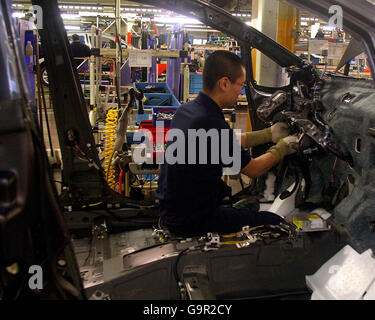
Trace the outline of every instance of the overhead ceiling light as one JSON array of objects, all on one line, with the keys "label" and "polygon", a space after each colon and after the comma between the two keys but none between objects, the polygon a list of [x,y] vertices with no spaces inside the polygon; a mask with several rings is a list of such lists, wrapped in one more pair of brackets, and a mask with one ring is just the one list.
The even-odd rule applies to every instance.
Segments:
[{"label": "overhead ceiling light", "polygon": [[135,13],[125,13],[120,15],[122,16],[120,17],[137,17],[137,14]]},{"label": "overhead ceiling light", "polygon": [[12,15],[12,17],[18,18],[22,18],[26,16],[25,15],[23,12],[13,12]]},{"label": "overhead ceiling light", "polygon": [[63,14],[65,13],[61,14],[62,19],[70,20],[79,19],[80,17],[80,15],[78,14]]},{"label": "overhead ceiling light", "polygon": [[155,23],[156,22],[165,23],[184,24],[202,24],[199,20],[190,18],[187,18],[182,16],[176,17],[162,16],[158,16],[154,18]]},{"label": "overhead ceiling light", "polygon": [[80,27],[78,26],[73,26],[65,25],[65,29],[68,30],[80,30]]},{"label": "overhead ceiling light", "polygon": [[87,17],[94,16],[98,16],[98,12],[82,11],[80,11],[79,14],[80,17]]}]

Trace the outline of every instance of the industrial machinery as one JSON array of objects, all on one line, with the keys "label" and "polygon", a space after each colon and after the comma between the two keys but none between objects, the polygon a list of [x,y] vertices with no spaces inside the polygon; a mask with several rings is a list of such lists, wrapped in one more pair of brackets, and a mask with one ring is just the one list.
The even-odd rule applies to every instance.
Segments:
[{"label": "industrial machinery", "polygon": [[[370,299],[375,297],[374,266],[375,234],[373,161],[375,112],[373,104],[375,92],[373,81],[320,72],[260,32],[246,25],[219,7],[203,0],[169,1],[142,0],[138,2],[155,5],[193,16],[206,24],[235,38],[240,46],[247,69],[246,93],[253,129],[259,129],[276,121],[286,121],[292,131],[300,135],[298,153],[273,170],[274,177],[273,193],[276,198],[267,209],[286,218],[283,224],[252,227],[244,226],[241,232],[229,235],[208,234],[188,239],[171,234],[152,219],[154,206],[119,195],[105,181],[103,170],[97,154],[80,88],[67,45],[67,38],[60,19],[56,1],[33,0],[34,4],[41,5],[48,14],[41,37],[49,63],[47,67],[63,155],[65,191],[62,200],[69,212],[67,225],[76,223],[78,228],[92,226],[90,238],[73,240],[76,256],[74,257],[42,146],[38,141],[39,134],[27,110],[29,104],[15,47],[7,47],[14,57],[20,96],[1,96],[8,113],[0,111],[8,120],[0,129],[1,144],[9,153],[9,160],[0,162],[1,188],[5,191],[0,203],[1,243],[1,266],[6,268],[1,275],[0,294],[7,299],[30,296],[56,298],[127,299],[308,299],[312,296],[319,299],[347,298]],[[366,49],[374,78],[374,22],[369,18],[374,11],[370,2],[349,10],[348,0],[337,1],[345,10],[344,25]],[[288,85],[276,88],[263,87],[255,84],[251,60],[254,47],[270,58],[288,75]],[[23,281],[30,263],[48,268],[48,290],[30,290]],[[314,13],[328,20],[328,1],[289,1],[306,9],[312,6]],[[1,8],[6,19],[7,32],[16,38],[9,16],[9,3]],[[259,178],[252,191],[263,195],[266,183]],[[109,231],[117,226],[129,226],[129,231],[114,233]],[[35,179],[39,179],[38,189],[27,188]],[[24,237],[15,237],[14,229],[21,231]],[[356,277],[347,276],[347,272],[354,269]],[[116,114],[109,113],[109,122],[114,121]],[[264,151],[260,148],[252,150],[255,155]],[[92,205],[100,202],[97,210],[92,210]],[[351,289],[346,292],[339,289],[344,286]],[[365,17],[360,21],[356,20],[359,14]],[[55,34],[47,33],[53,27]],[[109,167],[105,175],[111,175]],[[8,83],[5,76],[2,81]]]}]

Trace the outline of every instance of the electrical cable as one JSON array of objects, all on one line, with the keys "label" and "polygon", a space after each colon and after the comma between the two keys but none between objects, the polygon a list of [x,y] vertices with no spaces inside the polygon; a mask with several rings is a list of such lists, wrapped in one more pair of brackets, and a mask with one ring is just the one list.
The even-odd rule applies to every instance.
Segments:
[{"label": "electrical cable", "polygon": [[222,242],[219,244],[226,245],[233,245],[246,243],[249,241],[245,240],[243,241],[230,241]]},{"label": "electrical cable", "polygon": [[[232,238],[237,236],[243,233],[245,231],[241,231],[234,233],[230,234],[222,235],[223,238]],[[252,227],[248,230],[249,232],[254,231],[258,229],[263,228],[266,226],[264,225],[260,225],[258,226]]]},{"label": "electrical cable", "polygon": [[123,175],[123,171],[120,167],[119,182],[118,180],[119,188],[119,193],[122,194],[122,181]]}]

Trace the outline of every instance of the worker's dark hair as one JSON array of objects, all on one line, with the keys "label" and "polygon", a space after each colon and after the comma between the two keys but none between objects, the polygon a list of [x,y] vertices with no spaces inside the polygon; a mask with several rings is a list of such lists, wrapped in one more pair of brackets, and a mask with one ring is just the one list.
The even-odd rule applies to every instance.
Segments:
[{"label": "worker's dark hair", "polygon": [[204,66],[203,75],[203,90],[211,92],[215,87],[217,81],[223,77],[228,77],[233,84],[238,78],[242,75],[243,71],[241,67],[244,65],[240,57],[233,53],[228,51],[222,50],[218,50],[213,53],[209,55],[205,62]]},{"label": "worker's dark hair", "polygon": [[80,39],[80,38],[77,34],[73,34],[72,37],[73,41],[81,40]]}]

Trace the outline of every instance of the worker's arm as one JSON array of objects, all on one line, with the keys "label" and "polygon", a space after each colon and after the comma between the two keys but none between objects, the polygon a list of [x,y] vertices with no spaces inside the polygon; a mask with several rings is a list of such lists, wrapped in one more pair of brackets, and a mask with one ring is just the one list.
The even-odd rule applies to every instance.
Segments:
[{"label": "worker's arm", "polygon": [[271,168],[277,163],[279,162],[279,159],[274,154],[270,153],[266,153],[256,158],[253,158],[240,172],[251,178],[255,178],[261,175],[266,172]]},{"label": "worker's arm", "polygon": [[266,153],[256,158],[254,158],[242,169],[241,173],[245,174],[251,178],[255,178],[261,175],[266,172],[272,167],[283,159],[284,157],[293,153],[297,151],[298,137],[296,136],[289,136],[280,140],[277,144],[268,149]]},{"label": "worker's arm", "polygon": [[289,133],[288,128],[288,124],[279,122],[270,127],[260,130],[242,133],[239,137],[237,134],[237,138],[240,142],[243,148],[248,148],[264,144],[274,142],[272,143],[277,143],[281,139],[288,136]]}]

